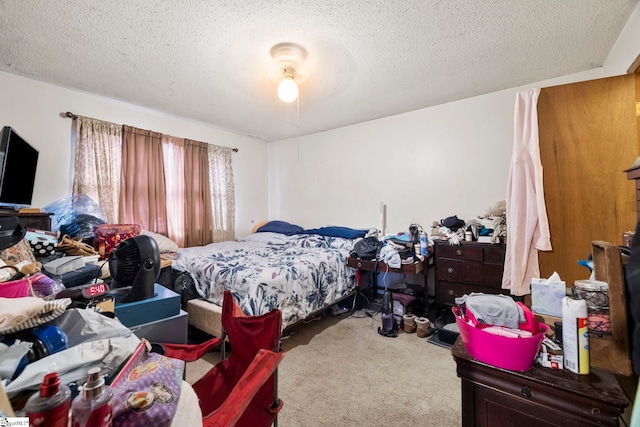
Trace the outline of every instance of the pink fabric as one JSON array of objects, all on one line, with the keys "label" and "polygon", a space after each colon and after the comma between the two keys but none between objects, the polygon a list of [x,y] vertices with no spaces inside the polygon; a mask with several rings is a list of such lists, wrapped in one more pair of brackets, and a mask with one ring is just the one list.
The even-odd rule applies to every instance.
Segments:
[{"label": "pink fabric", "polygon": [[543,188],[543,170],[540,158],[538,130],[537,103],[540,89],[534,88],[526,91],[519,92],[516,97],[514,123],[514,144],[506,197],[508,241],[506,251],[502,288],[509,289],[511,294],[519,296],[530,294],[531,279],[540,275],[537,250],[548,251],[552,249]]}]

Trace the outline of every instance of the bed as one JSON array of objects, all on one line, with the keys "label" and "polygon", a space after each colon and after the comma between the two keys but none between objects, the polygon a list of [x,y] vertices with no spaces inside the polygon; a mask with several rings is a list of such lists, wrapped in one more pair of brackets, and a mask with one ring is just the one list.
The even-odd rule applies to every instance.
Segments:
[{"label": "bed", "polygon": [[355,269],[346,265],[346,260],[355,243],[366,232],[360,231],[356,234],[329,232],[322,228],[289,235],[276,232],[258,232],[234,241],[215,243],[200,247],[180,249],[172,263],[173,270],[190,273],[199,298],[190,300],[186,303],[185,310],[189,312],[189,324],[212,335],[220,334],[220,308],[224,290],[229,289],[244,312],[249,315],[260,315],[278,307],[283,312],[283,327],[287,327],[312,316],[354,293],[356,286]]}]

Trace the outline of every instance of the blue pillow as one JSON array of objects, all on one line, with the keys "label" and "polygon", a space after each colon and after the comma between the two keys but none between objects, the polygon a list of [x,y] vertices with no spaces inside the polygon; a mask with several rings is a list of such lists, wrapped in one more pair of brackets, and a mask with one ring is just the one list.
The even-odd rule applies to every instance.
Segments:
[{"label": "blue pillow", "polygon": [[304,234],[315,234],[332,237],[339,237],[343,238],[352,239],[363,237],[367,234],[368,230],[358,230],[346,227],[334,226],[330,226],[328,227],[322,227],[318,229],[309,229],[302,232]]},{"label": "blue pillow", "polygon": [[273,232],[287,235],[291,235],[300,233],[304,231],[302,227],[283,221],[279,221],[275,220],[269,222],[262,226],[257,229],[256,232]]}]

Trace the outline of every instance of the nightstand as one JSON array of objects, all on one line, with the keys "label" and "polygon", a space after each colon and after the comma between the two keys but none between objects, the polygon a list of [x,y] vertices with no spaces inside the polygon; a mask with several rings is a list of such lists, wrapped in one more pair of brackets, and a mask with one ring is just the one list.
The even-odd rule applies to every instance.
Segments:
[{"label": "nightstand", "polygon": [[618,418],[630,403],[614,374],[601,370],[592,368],[590,375],[579,375],[566,370],[557,370],[543,367],[536,362],[528,371],[519,372],[498,368],[481,362],[468,355],[460,336],[452,348],[451,353],[457,365],[457,374],[462,382],[462,427],[516,426],[521,427],[572,426],[619,426]]}]

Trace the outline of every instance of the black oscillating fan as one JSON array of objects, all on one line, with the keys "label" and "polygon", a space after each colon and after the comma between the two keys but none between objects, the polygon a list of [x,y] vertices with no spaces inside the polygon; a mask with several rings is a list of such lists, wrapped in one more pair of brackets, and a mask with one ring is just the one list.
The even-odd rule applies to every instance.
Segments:
[{"label": "black oscillating fan", "polygon": [[154,284],[160,273],[161,267],[159,247],[153,238],[145,235],[141,235],[123,240],[109,255],[109,270],[112,278],[111,289],[117,289],[119,294],[130,289],[121,302],[128,303],[148,299],[154,297]]}]

